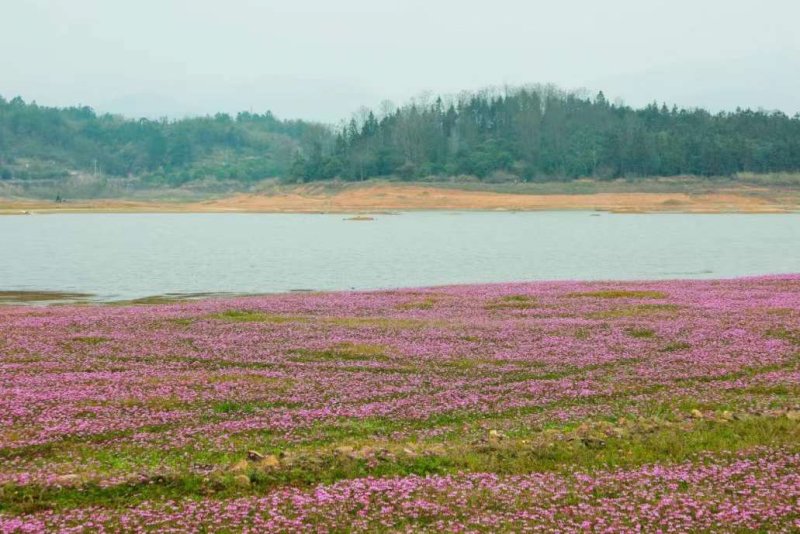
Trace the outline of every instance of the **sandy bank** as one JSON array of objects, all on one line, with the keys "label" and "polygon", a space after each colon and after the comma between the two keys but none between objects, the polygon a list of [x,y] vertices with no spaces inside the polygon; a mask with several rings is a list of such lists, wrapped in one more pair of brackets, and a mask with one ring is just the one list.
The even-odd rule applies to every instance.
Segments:
[{"label": "sandy bank", "polygon": [[435,210],[591,210],[615,212],[735,213],[780,213],[800,211],[800,193],[794,191],[782,192],[742,187],[701,194],[648,192],[604,192],[589,194],[514,194],[485,191],[471,191],[433,186],[382,184],[363,186],[348,186],[332,191],[313,186],[300,186],[266,194],[239,194],[223,198],[197,202],[139,201],[110,199],[77,201],[62,203],[28,200],[0,200],[0,214],[25,214],[86,212],[181,213],[246,212],[280,213],[373,213],[386,211]]}]

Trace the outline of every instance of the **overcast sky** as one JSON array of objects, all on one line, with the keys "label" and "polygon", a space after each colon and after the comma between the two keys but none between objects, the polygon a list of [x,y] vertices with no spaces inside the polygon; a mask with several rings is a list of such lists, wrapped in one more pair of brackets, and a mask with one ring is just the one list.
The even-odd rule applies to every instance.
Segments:
[{"label": "overcast sky", "polygon": [[655,101],[730,110],[738,106],[800,112],[800,0],[790,0],[266,0],[3,0],[0,12],[0,95],[8,98],[18,95],[45,105],[87,104],[103,111],[150,117],[271,109],[280,116],[333,121],[348,117],[362,105],[377,106],[386,99],[399,103],[426,91],[448,94],[489,86],[550,82],[567,89],[604,90],[607,96],[636,106]]}]

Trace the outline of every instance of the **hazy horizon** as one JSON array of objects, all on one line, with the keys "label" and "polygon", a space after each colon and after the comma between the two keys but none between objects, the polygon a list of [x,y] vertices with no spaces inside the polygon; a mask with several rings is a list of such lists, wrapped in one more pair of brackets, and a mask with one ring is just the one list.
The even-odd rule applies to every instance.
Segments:
[{"label": "hazy horizon", "polygon": [[567,90],[604,91],[608,98],[638,107],[654,101],[715,111],[742,108],[779,110],[791,115],[800,112],[800,37],[793,23],[800,18],[800,5],[786,0],[768,0],[758,5],[710,0],[699,6],[686,0],[639,2],[632,0],[613,0],[604,4],[574,0],[554,5],[503,0],[488,5],[447,0],[431,5],[418,0],[377,2],[346,0],[331,4],[306,0],[291,2],[231,0],[222,8],[209,1],[145,0],[127,6],[98,0],[33,0],[7,7],[0,23],[0,95],[8,99],[17,96],[49,106],[89,105],[98,110],[134,117],[177,117],[227,112],[271,110],[282,118],[300,118],[332,123],[345,119],[362,107],[378,108],[385,99],[401,104],[422,93],[449,94],[495,86],[551,83]]}]

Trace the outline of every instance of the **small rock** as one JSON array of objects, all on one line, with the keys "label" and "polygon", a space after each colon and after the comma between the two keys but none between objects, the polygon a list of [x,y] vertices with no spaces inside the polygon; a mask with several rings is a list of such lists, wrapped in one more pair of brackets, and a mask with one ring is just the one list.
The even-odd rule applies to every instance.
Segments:
[{"label": "small rock", "polygon": [[254,450],[250,450],[247,454],[247,459],[252,462],[259,462],[263,460],[264,459],[264,455]]},{"label": "small rock", "polygon": [[235,484],[240,487],[249,487],[251,486],[251,482],[249,477],[248,476],[243,474],[240,474],[235,476],[233,480],[234,480]]},{"label": "small rock", "polygon": [[402,449],[402,452],[406,455],[412,458],[414,458],[418,456],[417,452],[407,447],[406,447]]},{"label": "small rock", "polygon": [[259,468],[264,469],[271,469],[276,468],[280,466],[280,461],[277,456],[273,455],[266,455],[257,464]]},{"label": "small rock", "polygon": [[602,437],[598,436],[587,436],[581,438],[581,441],[586,448],[597,449],[605,447],[606,443]]},{"label": "small rock", "polygon": [[213,464],[203,464],[195,463],[192,467],[193,470],[198,473],[204,473],[206,474],[214,471],[215,467]]},{"label": "small rock", "polygon": [[435,443],[430,446],[425,450],[425,454],[428,455],[438,456],[442,456],[446,454],[446,450],[443,444],[439,443]]},{"label": "small rock", "polygon": [[371,447],[367,446],[353,452],[351,455],[354,459],[367,459],[375,456],[375,450]]},{"label": "small rock", "polygon": [[351,446],[339,446],[334,449],[334,454],[338,456],[349,456],[353,454],[354,450],[355,449]]},{"label": "small rock", "polygon": [[390,450],[385,448],[381,448],[375,451],[375,457],[383,461],[392,461],[396,460],[396,454]]},{"label": "small rock", "polygon": [[493,429],[489,431],[488,435],[490,439],[499,440],[505,439],[507,436],[503,433],[497,430]]},{"label": "small rock", "polygon": [[607,433],[610,437],[622,438],[626,436],[627,432],[625,428],[618,426],[617,427],[613,427],[608,430]]},{"label": "small rock", "polygon": [[306,456],[301,456],[297,458],[297,463],[303,465],[316,466],[320,466],[325,464],[325,459],[317,455],[310,455]]},{"label": "small rock", "polygon": [[56,484],[70,485],[75,484],[81,479],[77,474],[66,474],[56,477]]}]

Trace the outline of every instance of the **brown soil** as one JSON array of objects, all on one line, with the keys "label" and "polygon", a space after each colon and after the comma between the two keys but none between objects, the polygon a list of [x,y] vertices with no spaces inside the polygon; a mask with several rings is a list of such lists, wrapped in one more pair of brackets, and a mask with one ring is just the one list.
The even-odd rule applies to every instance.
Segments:
[{"label": "brown soil", "polygon": [[0,201],[0,214],[68,213],[73,212],[212,212],[373,213],[416,210],[591,210],[617,212],[655,212],[710,213],[738,212],[749,213],[775,213],[800,211],[800,195],[796,192],[776,194],[760,189],[744,187],[700,194],[639,192],[608,192],[589,194],[512,194],[415,185],[376,184],[360,187],[347,187],[331,192],[312,186],[301,186],[269,194],[240,194],[229,197],[199,202],[138,201],[118,200],[91,200],[60,203],[41,201]]}]

